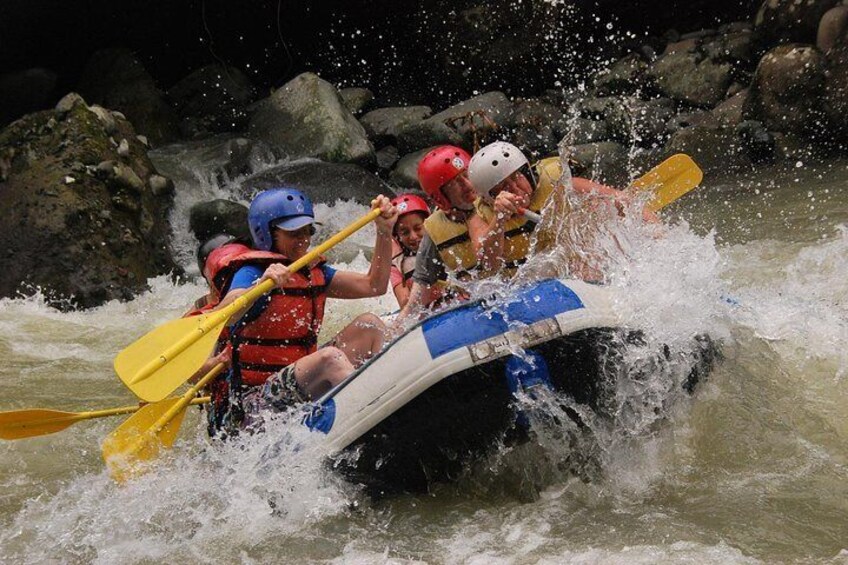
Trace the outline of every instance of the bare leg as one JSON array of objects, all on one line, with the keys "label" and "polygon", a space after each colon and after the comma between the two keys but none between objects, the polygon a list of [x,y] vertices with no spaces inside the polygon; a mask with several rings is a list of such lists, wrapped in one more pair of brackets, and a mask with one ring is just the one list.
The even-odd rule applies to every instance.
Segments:
[{"label": "bare leg", "polygon": [[295,378],[299,386],[313,398],[317,398],[342,381],[346,377],[354,371],[354,366],[343,351],[336,347],[328,346],[298,360],[295,364]]},{"label": "bare leg", "polygon": [[354,365],[358,367],[382,349],[386,336],[387,330],[385,324],[375,315],[368,313],[359,316],[337,334],[333,341],[333,345],[340,349]]}]

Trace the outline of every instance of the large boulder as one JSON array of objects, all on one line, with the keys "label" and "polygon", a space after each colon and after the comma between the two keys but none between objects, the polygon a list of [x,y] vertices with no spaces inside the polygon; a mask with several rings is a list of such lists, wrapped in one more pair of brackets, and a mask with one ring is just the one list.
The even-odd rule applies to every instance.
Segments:
[{"label": "large boulder", "polygon": [[732,67],[730,63],[714,61],[698,50],[680,50],[666,54],[654,63],[649,70],[649,75],[663,94],[675,100],[700,107],[713,107],[724,99],[732,78]]},{"label": "large boulder", "polygon": [[373,102],[375,97],[372,91],[366,88],[356,87],[350,87],[339,90],[339,94],[341,97],[344,105],[353,115],[359,115]]},{"label": "large boulder", "polygon": [[674,114],[674,104],[670,99],[662,98],[646,101],[633,97],[617,99],[607,109],[605,115],[613,139],[625,144],[633,144],[645,147],[659,144],[665,139],[666,131],[666,123]]},{"label": "large boulder", "polygon": [[789,44],[777,47],[767,53],[761,60],[757,67],[743,111],[743,117],[763,122],[768,129],[782,132],[799,134],[816,132],[822,128],[819,122],[823,119],[822,98],[824,90],[825,72],[824,58],[812,45]]},{"label": "large boulder", "polygon": [[749,94],[749,89],[743,89],[726,100],[714,108],[711,113],[719,123],[728,126],[735,126],[743,121],[743,110]]},{"label": "large boulder", "polygon": [[830,49],[846,44],[846,36],[848,36],[848,5],[839,5],[831,9],[823,15],[819,23],[816,39],[816,45],[819,50],[826,54]]},{"label": "large boulder", "polygon": [[179,270],[167,245],[169,234],[168,213],[172,203],[173,184],[158,174],[131,124],[120,115],[98,107],[89,108],[80,96],[71,94],[61,100],[55,109],[28,115],[0,131],[0,206],[5,212],[0,218],[0,245],[4,250],[4,267],[0,273],[0,296],[14,296],[25,284],[29,289],[40,288],[59,306],[93,307],[113,299],[130,299],[136,293],[145,289],[147,278]]},{"label": "large boulder", "polygon": [[399,132],[404,128],[412,124],[418,123],[432,115],[432,109],[427,106],[409,106],[407,107],[392,107],[376,109],[366,114],[359,119],[369,137],[378,147],[395,143]]},{"label": "large boulder", "polygon": [[353,162],[363,164],[373,163],[375,159],[373,146],[368,139],[363,127],[345,106],[336,89],[313,73],[303,73],[292,79],[259,106],[251,118],[249,127],[251,135],[263,141],[292,159],[311,157],[331,162]]},{"label": "large boulder", "polygon": [[834,136],[841,140],[848,140],[848,46],[842,46],[827,53],[827,69],[822,101],[823,108]]},{"label": "large boulder", "polygon": [[413,188],[417,189],[420,188],[417,177],[417,171],[418,165],[421,160],[433,147],[428,147],[404,156],[399,160],[395,168],[390,175],[389,180],[392,184],[400,188],[406,189]]},{"label": "large boulder", "polygon": [[642,90],[648,84],[645,76],[649,66],[647,62],[637,53],[631,53],[615,62],[607,69],[598,74],[594,79],[596,96],[607,96],[621,94],[635,94]]},{"label": "large boulder", "polygon": [[819,23],[825,13],[840,2],[837,0],[764,0],[755,17],[755,34],[758,44],[765,48],[771,47],[779,43],[807,43],[811,44],[815,42]]},{"label": "large boulder", "polygon": [[195,137],[199,135],[237,130],[246,126],[248,117],[245,109],[254,99],[255,91],[249,79],[240,71],[233,67],[216,64],[211,64],[196,70],[172,86],[168,91],[168,96],[180,119],[180,129],[185,137]]},{"label": "large boulder", "polygon": [[572,165],[572,175],[583,177],[613,186],[624,187],[630,180],[627,166],[628,162],[628,151],[621,145],[614,142],[601,142],[574,146],[569,148],[569,158]]},{"label": "large boulder", "polygon": [[748,155],[746,147],[734,129],[721,127],[694,126],[677,131],[672,135],[666,146],[666,157],[679,153],[684,153],[690,156],[706,174],[722,174],[739,170],[746,167],[750,167],[752,162]]},{"label": "large boulder", "polygon": [[442,144],[452,144],[470,147],[476,141],[481,144],[492,138],[497,132],[505,131],[513,126],[513,105],[503,92],[495,91],[479,95],[450,107],[423,121],[403,128],[398,134],[398,146],[401,152],[405,154],[431,146]]},{"label": "large boulder", "polygon": [[277,166],[247,178],[241,184],[241,196],[250,201],[260,191],[281,186],[293,187],[305,192],[315,202],[332,203],[339,199],[346,200],[353,200],[366,205],[377,195],[382,194],[391,196],[393,192],[386,184],[375,175],[354,164],[331,163],[314,160],[303,160],[298,162]]},{"label": "large boulder", "polygon": [[555,126],[555,135],[560,139],[566,139],[567,144],[572,145],[578,145],[609,140],[612,136],[609,125],[605,120],[594,120],[580,117],[576,116],[563,117]]},{"label": "large boulder", "polygon": [[53,96],[59,76],[53,71],[42,68],[32,68],[26,70],[8,73],[0,75],[0,127],[29,112],[45,109]]},{"label": "large boulder", "polygon": [[557,129],[564,117],[563,111],[557,107],[542,100],[536,99],[529,99],[515,103],[512,119],[513,125],[511,138],[514,143],[533,156],[538,157],[545,156],[556,151],[559,138],[557,134]]},{"label": "large boulder", "polygon": [[250,242],[251,236],[248,224],[248,208],[242,204],[224,199],[217,199],[211,201],[201,202],[192,206],[189,212],[189,226],[199,241],[203,241],[216,234],[229,234]]},{"label": "large boulder", "polygon": [[177,115],[167,102],[164,95],[157,87],[153,79],[138,59],[128,49],[105,49],[97,52],[88,60],[78,86],[80,93],[89,101],[124,114],[139,134],[143,134],[153,143],[160,144],[175,140],[179,137]]}]

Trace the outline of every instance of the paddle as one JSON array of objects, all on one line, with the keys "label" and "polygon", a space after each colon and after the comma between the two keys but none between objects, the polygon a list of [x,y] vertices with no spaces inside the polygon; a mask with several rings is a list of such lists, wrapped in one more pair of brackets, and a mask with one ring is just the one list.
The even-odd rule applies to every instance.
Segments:
[{"label": "paddle", "polygon": [[[210,314],[178,319],[159,326],[120,352],[114,362],[114,368],[120,379],[141,399],[151,402],[156,402],[164,398],[187,380],[186,375],[192,375],[209,356],[222,329],[233,314],[247,307],[260,297],[274,288],[274,281],[265,280],[235,300],[228,306]],[[290,270],[297,271],[378,217],[381,213],[379,209],[374,209],[336,234],[289,266]]]},{"label": "paddle", "polygon": [[195,400],[195,395],[224,369],[224,363],[219,363],[180,397],[168,399],[146,405],[129,418],[105,439],[102,446],[102,456],[115,480],[121,482],[141,471],[139,463],[155,458],[162,447],[170,447],[174,443],[187,407]]},{"label": "paddle", "polygon": [[[70,412],[46,409],[36,409],[0,412],[0,439],[13,440],[39,436],[59,432],[80,421],[136,412],[143,407],[136,405],[102,410],[79,412]],[[209,397],[194,398],[190,404],[197,405],[209,402]]]}]

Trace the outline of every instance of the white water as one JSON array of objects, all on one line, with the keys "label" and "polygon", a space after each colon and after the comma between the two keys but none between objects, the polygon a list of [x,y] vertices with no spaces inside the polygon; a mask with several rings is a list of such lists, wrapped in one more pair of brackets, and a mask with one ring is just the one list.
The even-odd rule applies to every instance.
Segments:
[{"label": "white water", "polygon": [[[548,399],[548,409],[536,413],[537,443],[503,449],[456,484],[436,488],[430,496],[402,497],[374,504],[322,467],[311,436],[290,417],[272,421],[266,434],[224,446],[210,446],[196,410],[185,421],[180,441],[155,471],[122,488],[110,482],[99,459],[99,442],[120,420],[85,422],[52,436],[0,444],[0,554],[3,562],[275,562],[660,563],[742,563],[783,561],[844,562],[848,556],[848,444],[846,364],[846,269],[848,198],[835,189],[848,178],[843,167],[830,168],[810,198],[793,181],[768,180],[759,217],[740,213],[754,191],[741,184],[708,186],[672,213],[678,220],[657,240],[637,230],[626,231],[628,260],[611,264],[610,283],[628,291],[623,308],[652,344],[667,343],[673,352],[683,351],[692,336],[705,331],[724,341],[724,361],[692,400],[670,403],[676,373],[660,370],[637,390],[635,382],[621,382],[620,394],[641,399],[627,410],[625,401],[615,427],[586,415],[601,468],[585,482],[558,463],[579,456],[574,437],[552,424],[563,399]],[[122,347],[155,325],[180,315],[203,290],[197,283],[175,286],[164,277],[151,280],[151,291],[126,304],[114,302],[88,312],[58,313],[35,298],[0,301],[0,349],[8,362],[0,369],[0,409],[43,407],[80,410],[134,402],[110,371],[111,359]],[[180,256],[189,267],[195,242],[186,232],[184,214],[193,201],[228,195],[228,187],[196,173],[180,177],[173,227]],[[370,301],[330,302],[328,333],[361,311],[392,311],[393,297]],[[363,212],[364,208],[345,203],[317,209],[329,234]],[[372,241],[373,231],[330,259],[340,266],[363,270],[368,263],[355,252]],[[803,223],[811,199],[829,189],[827,219],[817,214],[815,230]],[[188,172],[207,169],[209,162],[198,151],[179,150]],[[709,215],[714,208],[737,210],[734,225]]]}]

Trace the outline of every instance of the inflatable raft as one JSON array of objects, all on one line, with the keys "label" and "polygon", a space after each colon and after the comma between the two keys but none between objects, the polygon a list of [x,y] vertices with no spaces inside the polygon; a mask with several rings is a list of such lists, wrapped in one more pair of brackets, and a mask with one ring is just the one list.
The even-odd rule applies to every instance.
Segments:
[{"label": "inflatable raft", "polygon": [[[384,491],[423,491],[433,482],[449,480],[459,474],[465,465],[491,451],[508,433],[515,432],[521,419],[515,407],[516,392],[542,386],[570,396],[574,401],[594,408],[604,395],[604,374],[623,333],[613,289],[583,282],[550,279],[522,288],[505,299],[477,300],[437,314],[415,325],[315,404],[305,422],[312,429],[326,434],[333,465],[353,480]],[[715,355],[708,339],[694,346],[689,376],[683,386],[690,388],[710,370]]]}]

